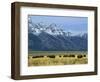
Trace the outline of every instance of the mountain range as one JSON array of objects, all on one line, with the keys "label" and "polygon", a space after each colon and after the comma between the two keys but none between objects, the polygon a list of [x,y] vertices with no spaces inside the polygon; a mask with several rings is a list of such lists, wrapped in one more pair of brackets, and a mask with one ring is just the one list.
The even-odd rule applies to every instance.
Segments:
[{"label": "mountain range", "polygon": [[70,34],[72,34],[71,32],[67,32],[63,29],[59,28],[56,24],[52,23],[54,24],[47,25],[41,22],[42,23],[36,23],[38,24],[32,23],[30,20],[28,23],[28,48],[29,50],[40,51],[86,51],[87,49],[87,43],[88,45],[87,40],[87,33],[82,34],[78,35],[71,36],[73,35]]}]

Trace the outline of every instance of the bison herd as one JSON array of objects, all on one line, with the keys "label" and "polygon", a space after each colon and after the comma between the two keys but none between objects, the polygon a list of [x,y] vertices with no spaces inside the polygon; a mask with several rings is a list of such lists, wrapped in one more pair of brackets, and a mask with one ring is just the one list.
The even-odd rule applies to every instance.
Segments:
[{"label": "bison herd", "polygon": [[[58,56],[59,58],[64,57],[77,58],[83,58],[87,56],[85,55],[80,55],[82,54],[78,55],[75,55],[71,54],[69,55],[60,55]],[[45,57],[50,58],[55,58],[57,56],[53,55],[49,55],[47,56],[32,56],[32,58],[41,58]]]}]

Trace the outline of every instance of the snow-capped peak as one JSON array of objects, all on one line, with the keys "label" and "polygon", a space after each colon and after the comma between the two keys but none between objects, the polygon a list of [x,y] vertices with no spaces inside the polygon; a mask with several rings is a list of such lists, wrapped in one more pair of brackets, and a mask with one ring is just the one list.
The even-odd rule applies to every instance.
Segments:
[{"label": "snow-capped peak", "polygon": [[64,29],[59,28],[56,24],[52,23],[54,24],[47,25],[42,22],[36,24],[31,21],[27,22],[29,23],[28,26],[29,32],[34,33],[32,34],[38,35],[42,32],[45,32],[52,35],[64,35],[66,33],[62,30]]}]

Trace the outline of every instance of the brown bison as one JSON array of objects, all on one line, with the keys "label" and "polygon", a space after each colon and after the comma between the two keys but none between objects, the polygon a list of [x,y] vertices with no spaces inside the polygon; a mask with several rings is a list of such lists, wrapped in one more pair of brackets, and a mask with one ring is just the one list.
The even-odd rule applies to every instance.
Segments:
[{"label": "brown bison", "polygon": [[32,58],[41,58],[45,56],[43,56],[32,56]]},{"label": "brown bison", "polygon": [[77,58],[82,58],[83,56],[82,55],[78,55]]},{"label": "brown bison", "polygon": [[53,55],[49,55],[51,56],[46,56],[50,58],[55,58],[55,56]]}]

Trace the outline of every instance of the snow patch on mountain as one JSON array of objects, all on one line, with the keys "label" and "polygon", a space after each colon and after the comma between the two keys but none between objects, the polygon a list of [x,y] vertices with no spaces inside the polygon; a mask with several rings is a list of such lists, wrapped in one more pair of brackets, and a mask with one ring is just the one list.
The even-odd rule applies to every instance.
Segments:
[{"label": "snow patch on mountain", "polygon": [[[63,36],[68,36],[69,37],[69,36],[73,36],[74,35],[75,36],[75,34],[73,34],[72,32],[66,31],[63,29],[62,28],[54,23],[51,24],[46,24],[42,22],[39,22],[39,23],[33,23],[32,20],[29,18],[29,20],[28,20],[28,33],[32,33],[36,35],[38,35],[43,32],[50,34],[50,35],[63,35]],[[76,35],[76,36],[81,36],[82,37],[84,35],[85,37],[87,37],[87,33],[80,33]],[[85,35],[84,34],[85,34]]]}]

